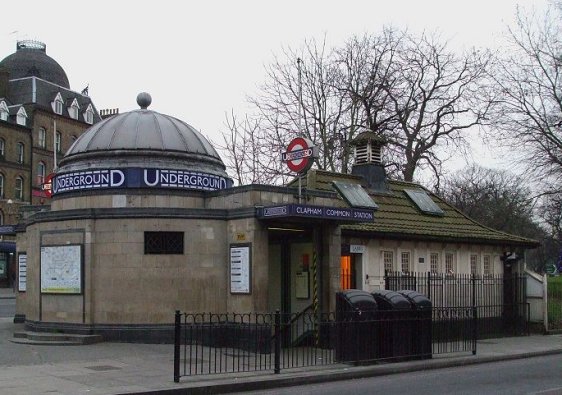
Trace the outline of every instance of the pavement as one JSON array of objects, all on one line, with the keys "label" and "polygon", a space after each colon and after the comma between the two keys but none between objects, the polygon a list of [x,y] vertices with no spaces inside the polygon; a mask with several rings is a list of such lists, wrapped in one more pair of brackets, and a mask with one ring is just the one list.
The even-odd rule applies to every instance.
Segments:
[{"label": "pavement", "polygon": [[[213,394],[253,390],[393,374],[476,364],[554,354],[562,354],[562,335],[540,335],[482,340],[478,342],[476,356],[469,353],[456,353],[437,355],[432,359],[427,360],[380,364],[367,366],[334,365],[286,370],[277,375],[272,372],[248,372],[244,373],[182,377],[179,383],[173,383],[173,346],[168,344],[138,344],[105,342],[79,346],[45,346],[14,344],[10,340],[14,331],[22,329],[22,324],[14,324],[12,318],[0,318],[0,391],[3,395],[56,394],[92,394],[96,395],[117,394]],[[6,290],[0,290],[0,299],[13,298],[13,293]]]}]

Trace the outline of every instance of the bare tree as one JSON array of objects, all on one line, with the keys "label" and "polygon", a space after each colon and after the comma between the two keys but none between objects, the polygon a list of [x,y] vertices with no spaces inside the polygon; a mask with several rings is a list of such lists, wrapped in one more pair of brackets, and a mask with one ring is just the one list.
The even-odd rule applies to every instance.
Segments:
[{"label": "bare tree", "polygon": [[[379,35],[368,35],[350,38],[342,47],[328,50],[324,43],[309,41],[298,51],[288,49],[266,68],[267,76],[259,94],[249,99],[256,113],[251,122],[236,123],[234,114],[227,123],[228,131],[225,135],[225,144],[228,154],[240,156],[230,160],[230,166],[239,179],[241,169],[252,169],[252,163],[244,167],[240,161],[251,161],[264,155],[277,158],[289,141],[295,136],[306,136],[318,146],[320,155],[316,162],[317,168],[346,173],[351,170],[352,158],[349,142],[359,133],[366,130],[378,132],[390,142],[386,157],[391,169],[398,170],[406,181],[413,181],[416,169],[430,168],[439,177],[444,154],[464,149],[466,131],[483,122],[488,107],[477,100],[488,61],[487,53],[471,53],[459,56],[447,50],[447,46],[428,36],[415,37],[404,31],[386,29]],[[265,160],[266,167],[259,177],[250,179],[281,182],[291,175],[284,168]],[[261,152],[243,156],[246,150],[235,145],[249,142],[249,146]],[[260,140],[260,147],[253,146],[251,142]]]},{"label": "bare tree", "polygon": [[535,221],[533,209],[534,201],[529,188],[522,178],[508,172],[486,168],[475,165],[460,171],[444,182],[441,192],[442,196],[450,203],[473,219],[489,227],[509,233],[532,238],[542,236],[542,231]]},{"label": "bare tree", "polygon": [[392,131],[391,138],[395,163],[401,170],[404,180],[413,182],[416,170],[430,168],[439,181],[444,154],[462,151],[466,148],[467,135],[471,130],[485,122],[489,106],[485,101],[480,100],[486,78],[490,56],[487,51],[475,51],[458,55],[448,49],[447,44],[440,41],[437,37],[424,34],[420,38],[404,34],[393,61],[393,74],[397,78],[388,90],[397,118],[397,127]]},{"label": "bare tree", "polygon": [[537,180],[541,180],[543,189],[555,193],[561,192],[562,170],[562,51],[560,12],[552,9],[540,17],[535,14],[525,15],[519,12],[517,27],[509,31],[511,46],[498,64],[497,70],[493,74],[497,87],[493,118],[493,127],[490,131],[490,135],[512,151],[526,166],[528,173],[535,175]]}]

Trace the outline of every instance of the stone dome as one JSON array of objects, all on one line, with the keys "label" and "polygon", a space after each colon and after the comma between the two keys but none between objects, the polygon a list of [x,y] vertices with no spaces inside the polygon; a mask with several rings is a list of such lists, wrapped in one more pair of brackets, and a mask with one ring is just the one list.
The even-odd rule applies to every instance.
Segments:
[{"label": "stone dome", "polygon": [[150,95],[143,93],[137,99],[141,109],[115,115],[100,122],[87,129],[73,144],[60,162],[58,172],[62,172],[113,167],[141,167],[146,166],[204,172],[226,177],[225,166],[217,152],[205,137],[191,126],[176,118],[147,109],[151,101]]},{"label": "stone dome", "polygon": [[53,83],[68,89],[70,89],[69,80],[64,70],[56,61],[46,54],[46,44],[35,41],[18,41],[16,52],[3,59],[0,63],[0,68],[3,67],[9,72],[9,79],[16,79],[34,76]]}]

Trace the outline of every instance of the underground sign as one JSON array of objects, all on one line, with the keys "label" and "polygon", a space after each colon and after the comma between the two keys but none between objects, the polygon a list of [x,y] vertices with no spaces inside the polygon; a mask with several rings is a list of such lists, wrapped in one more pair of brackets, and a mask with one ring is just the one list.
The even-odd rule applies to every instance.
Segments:
[{"label": "underground sign", "polygon": [[314,151],[314,147],[311,141],[301,137],[297,137],[291,141],[286,152],[282,154],[282,160],[287,163],[287,165],[291,171],[298,173],[306,172],[313,165]]}]

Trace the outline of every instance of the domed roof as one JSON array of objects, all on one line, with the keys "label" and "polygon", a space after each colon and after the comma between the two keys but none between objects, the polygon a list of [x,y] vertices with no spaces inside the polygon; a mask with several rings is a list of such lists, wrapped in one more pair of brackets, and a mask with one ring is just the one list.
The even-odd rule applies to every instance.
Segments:
[{"label": "domed roof", "polygon": [[225,176],[225,167],[218,153],[205,137],[191,126],[176,118],[146,109],[151,102],[150,95],[143,93],[136,97],[141,109],[115,115],[96,124],[85,131],[73,144],[60,162],[60,171],[94,167],[100,168],[106,166],[111,162],[115,165],[130,167],[149,164],[210,172]]},{"label": "domed roof", "polygon": [[10,79],[14,79],[35,76],[68,89],[70,88],[69,81],[64,70],[56,61],[46,54],[46,44],[35,41],[19,41],[17,44],[17,51],[3,59],[0,63],[10,74]]}]

